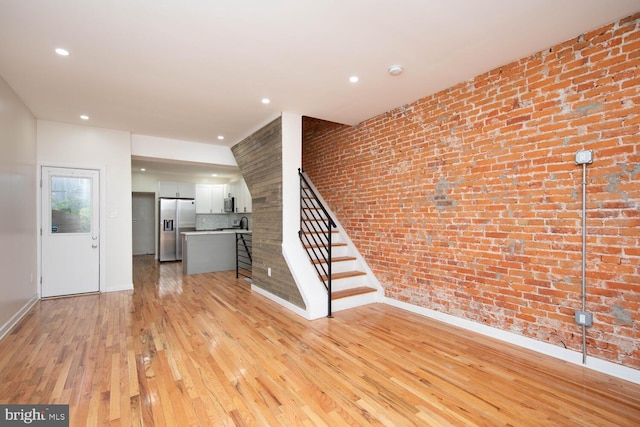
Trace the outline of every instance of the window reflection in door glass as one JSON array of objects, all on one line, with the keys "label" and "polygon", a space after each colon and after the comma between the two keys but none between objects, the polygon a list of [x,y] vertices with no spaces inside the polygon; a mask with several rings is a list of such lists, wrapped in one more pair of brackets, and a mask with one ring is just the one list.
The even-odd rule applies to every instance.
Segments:
[{"label": "window reflection in door glass", "polygon": [[51,217],[52,233],[89,233],[91,230],[91,178],[51,176]]}]

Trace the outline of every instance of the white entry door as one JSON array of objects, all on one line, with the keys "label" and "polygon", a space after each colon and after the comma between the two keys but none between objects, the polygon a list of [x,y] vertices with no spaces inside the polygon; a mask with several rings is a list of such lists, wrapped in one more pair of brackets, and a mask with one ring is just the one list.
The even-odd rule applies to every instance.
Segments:
[{"label": "white entry door", "polygon": [[42,227],[41,296],[47,297],[86,293],[99,291],[100,287],[99,261],[100,257],[99,228],[99,182],[100,174],[98,170],[42,167],[42,212],[41,221]]}]

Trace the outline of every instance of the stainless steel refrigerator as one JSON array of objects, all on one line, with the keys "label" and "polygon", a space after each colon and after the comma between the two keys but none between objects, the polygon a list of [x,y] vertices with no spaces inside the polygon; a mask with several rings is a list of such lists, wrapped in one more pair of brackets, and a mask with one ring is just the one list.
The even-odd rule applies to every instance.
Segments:
[{"label": "stainless steel refrigerator", "polygon": [[196,220],[195,201],[192,199],[174,199],[162,198],[159,202],[159,261],[182,261],[182,239],[181,232],[194,231],[196,226]]}]

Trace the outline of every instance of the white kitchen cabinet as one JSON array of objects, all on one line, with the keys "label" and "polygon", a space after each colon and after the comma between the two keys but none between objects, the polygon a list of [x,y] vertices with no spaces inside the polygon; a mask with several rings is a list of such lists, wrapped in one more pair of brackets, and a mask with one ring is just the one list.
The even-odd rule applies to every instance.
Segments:
[{"label": "white kitchen cabinet", "polygon": [[239,190],[242,204],[239,204],[238,207],[239,207],[238,212],[248,213],[252,212],[252,197],[244,179],[239,181],[240,192]]},{"label": "white kitchen cabinet", "polygon": [[252,199],[245,181],[244,179],[241,179],[228,184],[228,191],[235,199],[235,212],[240,213],[248,213],[252,212]]},{"label": "white kitchen cabinet", "polygon": [[164,198],[184,198],[191,199],[195,198],[196,194],[195,184],[187,183],[173,182],[159,181],[159,197]]},{"label": "white kitchen cabinet", "polygon": [[212,207],[212,192],[211,185],[197,184],[195,189],[196,193],[195,199],[196,203],[196,214],[206,214],[211,213]]},{"label": "white kitchen cabinet", "polygon": [[178,193],[180,198],[194,199],[195,197],[195,185],[191,183],[178,183]]},{"label": "white kitchen cabinet", "polygon": [[223,185],[219,185],[197,184],[195,187],[196,213],[199,214],[220,213],[224,213],[224,193],[225,189]]},{"label": "white kitchen cabinet", "polygon": [[219,213],[217,212],[224,213],[224,186],[220,185],[212,185],[212,213]]}]

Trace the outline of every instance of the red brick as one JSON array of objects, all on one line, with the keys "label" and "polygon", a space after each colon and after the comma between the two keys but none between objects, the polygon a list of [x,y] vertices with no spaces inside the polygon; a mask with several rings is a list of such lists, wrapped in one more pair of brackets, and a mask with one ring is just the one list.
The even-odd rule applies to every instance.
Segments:
[{"label": "red brick", "polygon": [[587,166],[588,304],[598,320],[589,331],[588,351],[594,356],[640,370],[640,351],[625,352],[622,348],[636,348],[640,332],[629,326],[616,324],[609,307],[624,302],[640,308],[640,171],[634,166],[640,163],[640,55],[633,56],[640,41],[639,14],[495,70],[352,127],[304,118],[303,166],[385,288],[386,296],[537,338],[550,335],[562,337],[569,348],[580,350],[579,330],[572,317],[580,302],[581,232],[581,168],[573,163],[576,150],[594,149],[594,163]]}]

